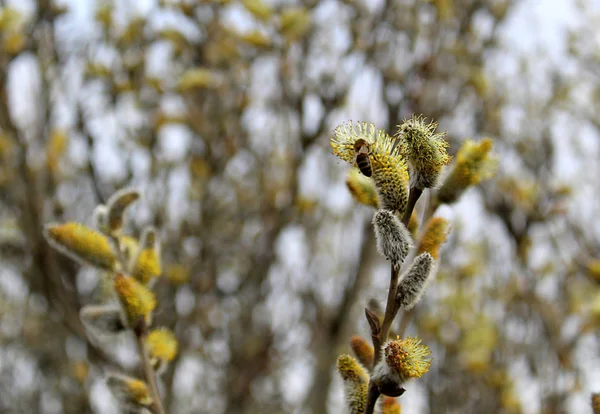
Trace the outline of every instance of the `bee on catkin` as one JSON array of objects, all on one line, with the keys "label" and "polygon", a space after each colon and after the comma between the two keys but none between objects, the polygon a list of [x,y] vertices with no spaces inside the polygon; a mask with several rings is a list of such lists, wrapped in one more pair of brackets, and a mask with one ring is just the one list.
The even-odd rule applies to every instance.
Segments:
[{"label": "bee on catkin", "polygon": [[355,141],[354,145],[355,161],[357,166],[364,176],[371,177],[372,173],[372,169],[370,159],[370,147],[367,141],[361,138]]}]

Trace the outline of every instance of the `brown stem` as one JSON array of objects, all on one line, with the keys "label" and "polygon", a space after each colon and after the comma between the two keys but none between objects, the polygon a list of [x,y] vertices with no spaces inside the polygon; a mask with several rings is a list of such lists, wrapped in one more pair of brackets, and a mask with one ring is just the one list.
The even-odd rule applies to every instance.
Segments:
[{"label": "brown stem", "polygon": [[143,371],[144,378],[150,389],[151,398],[153,402],[151,408],[154,414],[167,414],[162,404],[154,370],[151,365],[148,356],[145,345],[147,334],[147,329],[146,324],[143,320],[142,323],[143,327],[135,332],[137,346],[141,361],[141,367]]},{"label": "brown stem", "polygon": [[402,218],[402,223],[407,227],[417,202],[424,190],[415,187],[411,187],[410,189],[408,203],[407,207]]},{"label": "brown stem", "polygon": [[369,383],[369,387],[367,397],[367,401],[364,413],[367,414],[373,414],[375,409],[376,402],[380,395],[380,392],[376,384],[371,381]]}]

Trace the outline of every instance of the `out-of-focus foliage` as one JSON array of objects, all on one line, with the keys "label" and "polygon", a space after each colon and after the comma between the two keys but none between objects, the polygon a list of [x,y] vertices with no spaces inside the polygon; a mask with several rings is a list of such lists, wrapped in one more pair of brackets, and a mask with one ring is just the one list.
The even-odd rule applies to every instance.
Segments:
[{"label": "out-of-focus foliage", "polygon": [[[219,1],[165,0],[153,2],[31,0],[0,5],[0,368],[0,412],[52,413],[115,412],[102,378],[106,371],[128,372],[126,379],[139,378],[131,342],[125,339],[108,351],[88,337],[78,312],[110,294],[112,280],[55,252],[43,239],[44,223],[80,222],[91,228],[90,212],[118,189],[134,185],[145,196],[132,209],[123,254],[137,258],[140,230],[149,225],[162,230],[161,277],[155,288],[160,308],[153,324],[170,329],[180,341],[178,353],[161,379],[169,413],[279,413],[301,408],[314,413],[340,412],[341,392],[335,369],[337,355],[350,352],[348,338],[369,332],[360,310],[385,289],[388,270],[377,257],[370,220],[374,211],[353,201],[345,183],[347,168],[336,165],[328,143],[336,124],[364,118],[389,131],[416,113],[438,121],[440,131],[446,130],[453,162],[462,159],[460,147],[492,138],[497,159],[497,176],[465,192],[450,212],[441,201],[422,195],[412,229],[435,208],[453,229],[439,253],[440,271],[424,299],[395,328],[417,335],[436,355],[428,372],[402,402],[402,412],[582,412],[590,409],[590,394],[600,388],[591,375],[598,366],[599,298],[599,261],[598,81],[600,62],[596,34],[598,10],[585,0],[570,8],[576,22],[559,59],[532,47],[521,56],[508,43],[512,20],[530,3],[510,0],[370,1]],[[531,25],[516,37],[531,38]],[[367,201],[369,189],[356,186]]]}]

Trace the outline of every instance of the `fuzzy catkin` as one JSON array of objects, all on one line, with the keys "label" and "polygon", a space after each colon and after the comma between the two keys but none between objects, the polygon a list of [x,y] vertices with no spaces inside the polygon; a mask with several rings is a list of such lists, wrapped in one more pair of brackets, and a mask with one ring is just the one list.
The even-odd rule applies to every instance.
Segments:
[{"label": "fuzzy catkin", "polygon": [[393,268],[399,268],[404,261],[412,244],[410,235],[405,227],[394,213],[388,210],[378,210],[374,215],[372,223],[373,223],[377,242],[377,249],[382,255],[392,262]]},{"label": "fuzzy catkin", "polygon": [[397,300],[398,304],[408,310],[412,308],[418,303],[428,284],[433,274],[434,259],[429,253],[425,252],[416,257],[405,275],[400,280],[397,291]]}]

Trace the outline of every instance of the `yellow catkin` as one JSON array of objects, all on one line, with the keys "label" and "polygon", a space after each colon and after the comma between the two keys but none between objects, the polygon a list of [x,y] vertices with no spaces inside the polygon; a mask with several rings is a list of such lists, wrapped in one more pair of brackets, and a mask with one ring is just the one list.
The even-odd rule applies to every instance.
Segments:
[{"label": "yellow catkin", "polygon": [[366,177],[356,168],[352,168],[349,173],[346,179],[346,184],[348,189],[356,201],[362,204],[376,208],[378,208],[378,195],[374,183],[370,178]]},{"label": "yellow catkin", "polygon": [[367,367],[371,367],[373,363],[374,353],[373,347],[361,336],[353,336],[350,341],[350,345],[353,352],[362,365]]},{"label": "yellow catkin", "polygon": [[46,238],[56,249],[76,260],[108,270],[113,270],[116,264],[116,255],[112,248],[108,239],[100,233],[79,223],[73,222],[62,224],[53,224],[46,226],[45,231]]},{"label": "yellow catkin", "polygon": [[171,362],[177,354],[178,346],[177,340],[173,333],[168,328],[158,328],[150,332],[147,338],[146,344],[149,355],[151,359],[166,362]]},{"label": "yellow catkin", "polygon": [[141,248],[133,266],[131,273],[133,277],[141,283],[146,284],[151,280],[157,277],[161,274],[161,269],[160,254],[156,232],[151,228],[146,230],[142,236],[140,244]]},{"label": "yellow catkin", "polygon": [[451,203],[457,201],[459,198],[468,187],[475,185],[486,179],[490,178],[495,172],[497,167],[497,159],[489,156],[494,142],[490,139],[484,139],[478,142],[467,140],[461,147],[457,154],[452,170],[439,190],[437,195],[439,200],[444,203]]},{"label": "yellow catkin", "polygon": [[396,398],[392,397],[385,397],[382,399],[381,410],[381,414],[401,414],[401,407]]},{"label": "yellow catkin", "polygon": [[133,327],[143,318],[148,323],[152,312],[155,308],[156,304],[155,296],[153,292],[133,278],[121,274],[117,274],[114,279],[114,288],[121,303],[130,326]]},{"label": "yellow catkin", "polygon": [[431,360],[430,356],[431,352],[427,346],[422,344],[420,339],[411,337],[403,339],[398,339],[387,344],[384,351],[386,362],[391,369],[398,373],[401,377],[406,379],[413,378],[419,378],[424,374],[429,371]]},{"label": "yellow catkin", "polygon": [[437,183],[443,166],[448,164],[452,158],[447,154],[448,143],[445,139],[445,133],[435,133],[437,126],[436,122],[426,123],[424,118],[420,116],[414,116],[410,119],[405,121],[399,126],[396,136],[399,146],[399,151],[409,163],[410,168],[411,184],[417,188],[421,189],[434,187]]},{"label": "yellow catkin", "polygon": [[426,252],[430,253],[433,258],[437,260],[439,256],[439,252],[441,245],[445,242],[449,227],[449,223],[445,218],[436,217],[429,219],[417,250],[417,255]]},{"label": "yellow catkin", "polygon": [[359,414],[364,412],[366,405],[369,377],[367,373],[361,365],[355,359],[348,355],[344,354],[339,357],[337,363],[337,368],[344,383],[345,396],[347,405],[351,414]]},{"label": "yellow catkin", "polygon": [[149,407],[153,402],[146,384],[144,381],[124,375],[118,374],[110,374],[106,380],[107,385],[120,404],[124,409],[130,409],[134,407]]},{"label": "yellow catkin", "polygon": [[392,139],[387,135],[381,139],[378,139],[373,146],[370,158],[373,172],[372,177],[378,192],[379,208],[396,211],[402,214],[406,208],[408,203],[409,181],[408,167],[403,157],[396,152],[392,151],[393,143]]}]

